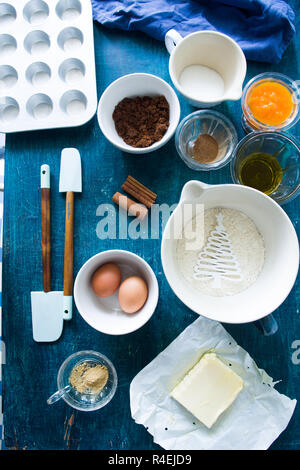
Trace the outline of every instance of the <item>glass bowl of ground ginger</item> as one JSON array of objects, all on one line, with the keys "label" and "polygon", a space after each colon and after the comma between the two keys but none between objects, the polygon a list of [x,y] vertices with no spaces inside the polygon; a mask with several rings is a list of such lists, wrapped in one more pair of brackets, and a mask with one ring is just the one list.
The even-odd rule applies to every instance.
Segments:
[{"label": "glass bowl of ground ginger", "polygon": [[113,365],[109,359],[100,353],[95,351],[80,351],[70,356],[64,361],[59,370],[57,380],[58,390],[62,390],[69,385],[70,389],[62,397],[71,407],[83,411],[93,411],[101,408],[108,404],[114,396],[117,386],[117,374]]},{"label": "glass bowl of ground ginger", "polygon": [[192,113],[183,119],[179,125],[176,132],[175,139],[176,148],[179,155],[188,167],[197,171],[206,171],[219,169],[227,164],[231,160],[233,153],[238,141],[237,133],[233,125],[229,119],[219,112],[208,110],[201,110]]}]

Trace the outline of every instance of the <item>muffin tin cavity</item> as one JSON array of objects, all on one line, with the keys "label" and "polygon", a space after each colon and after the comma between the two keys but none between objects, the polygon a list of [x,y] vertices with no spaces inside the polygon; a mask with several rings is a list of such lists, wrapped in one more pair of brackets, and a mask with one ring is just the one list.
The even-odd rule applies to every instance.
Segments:
[{"label": "muffin tin cavity", "polygon": [[50,47],[50,39],[48,35],[44,32],[42,31],[31,31],[26,37],[24,41],[24,46],[28,53],[32,55],[43,55]]},{"label": "muffin tin cavity", "polygon": [[14,37],[8,34],[1,34],[0,37],[0,56],[2,57],[9,56],[16,51],[17,47],[17,42]]},{"label": "muffin tin cavity", "polygon": [[53,108],[53,104],[51,98],[48,96],[44,94],[39,93],[34,95],[28,100],[27,105],[26,104],[28,114],[30,114],[33,118],[38,119],[44,119],[48,117],[52,112]]},{"label": "muffin tin cavity", "polygon": [[79,115],[85,111],[87,106],[87,99],[86,97],[83,93],[78,90],[72,90],[67,92],[61,97],[60,104],[62,110],[68,115],[70,116]]},{"label": "muffin tin cavity", "polygon": [[43,129],[80,126],[90,120],[97,111],[97,95],[94,51],[92,6],[90,0],[0,0],[0,132],[4,133]]},{"label": "muffin tin cavity", "polygon": [[49,15],[49,8],[47,4],[42,0],[31,0],[26,4],[24,8],[23,13],[25,20],[29,23],[33,25],[37,25],[41,24],[46,20]]},{"label": "muffin tin cavity", "polygon": [[82,9],[82,8],[81,4],[79,0],[60,0],[57,5],[56,8],[56,12],[59,18],[64,21],[68,21],[76,19],[77,17],[81,15]]},{"label": "muffin tin cavity", "polygon": [[61,65],[59,69],[59,74],[62,80],[66,82],[67,84],[71,85],[76,83],[83,79],[85,75],[85,68],[84,63],[77,59],[66,59]]},{"label": "muffin tin cavity", "polygon": [[19,105],[15,99],[11,97],[1,97],[0,100],[0,121],[3,122],[8,123],[15,120],[19,114],[20,110]]},{"label": "muffin tin cavity", "polygon": [[1,3],[0,6],[0,27],[2,28],[9,25],[15,21],[17,16],[17,14],[15,8],[11,5],[7,3]]},{"label": "muffin tin cavity", "polygon": [[48,65],[42,62],[35,62],[29,66],[26,72],[26,77],[29,83],[36,87],[39,87],[44,85],[50,80],[51,76],[51,71]]},{"label": "muffin tin cavity", "polygon": [[12,67],[8,65],[3,65],[1,66],[0,67],[0,90],[2,90],[6,88],[10,88],[14,86],[17,83],[18,79],[18,74],[16,70]]},{"label": "muffin tin cavity", "polygon": [[77,28],[73,27],[70,27],[66,28],[59,34],[58,39],[58,44],[62,50],[66,52],[70,52],[74,51],[82,46],[84,38],[82,32]]}]

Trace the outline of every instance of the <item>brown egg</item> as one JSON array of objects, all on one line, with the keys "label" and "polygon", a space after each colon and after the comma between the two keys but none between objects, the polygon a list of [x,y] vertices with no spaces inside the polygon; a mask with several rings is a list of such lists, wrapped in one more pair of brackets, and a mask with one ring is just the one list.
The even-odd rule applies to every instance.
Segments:
[{"label": "brown egg", "polygon": [[115,264],[111,263],[108,263],[103,265],[95,271],[92,277],[91,282],[92,288],[95,294],[100,297],[103,298],[113,295],[120,285],[121,281],[121,272],[119,267]]},{"label": "brown egg", "polygon": [[122,282],[119,291],[119,302],[122,309],[125,313],[131,314],[135,313],[142,308],[146,301],[148,296],[148,288],[146,282],[141,278],[137,276],[131,276]]}]

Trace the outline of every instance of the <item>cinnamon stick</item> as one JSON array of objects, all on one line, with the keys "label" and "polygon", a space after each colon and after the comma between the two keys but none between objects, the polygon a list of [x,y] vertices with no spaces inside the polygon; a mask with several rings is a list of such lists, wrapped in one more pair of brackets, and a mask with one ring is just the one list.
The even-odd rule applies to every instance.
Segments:
[{"label": "cinnamon stick", "polygon": [[120,207],[127,211],[129,215],[135,216],[142,220],[147,216],[148,210],[148,209],[140,204],[137,203],[121,193],[117,192],[116,192],[113,197],[112,199],[114,203],[115,203]]},{"label": "cinnamon stick", "polygon": [[157,196],[156,194],[151,191],[151,190],[129,175],[126,180],[124,184],[122,185],[122,189],[132,196],[147,207],[147,208],[151,208],[151,206],[155,203]]},{"label": "cinnamon stick", "polygon": [[135,198],[140,202],[146,206],[147,208],[151,208],[151,207],[155,201],[153,199],[149,199],[146,195],[134,186],[130,184],[130,183],[126,181],[122,186],[122,189],[129,194]]},{"label": "cinnamon stick", "polygon": [[146,194],[149,195],[149,199],[153,199],[155,201],[157,197],[157,194],[153,192],[147,187],[145,186],[137,180],[130,175],[127,177],[127,181],[131,183],[133,185],[138,188]]}]

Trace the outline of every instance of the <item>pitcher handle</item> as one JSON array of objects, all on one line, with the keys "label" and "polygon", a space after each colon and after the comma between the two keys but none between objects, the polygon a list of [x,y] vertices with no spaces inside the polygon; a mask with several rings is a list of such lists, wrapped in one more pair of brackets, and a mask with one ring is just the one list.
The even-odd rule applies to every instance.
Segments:
[{"label": "pitcher handle", "polygon": [[271,314],[259,320],[254,322],[255,326],[266,336],[270,336],[274,334],[278,331],[278,324],[273,315]]},{"label": "pitcher handle", "polygon": [[165,45],[170,55],[172,52],[180,41],[183,39],[182,37],[176,30],[172,29],[168,31],[165,36]]}]

